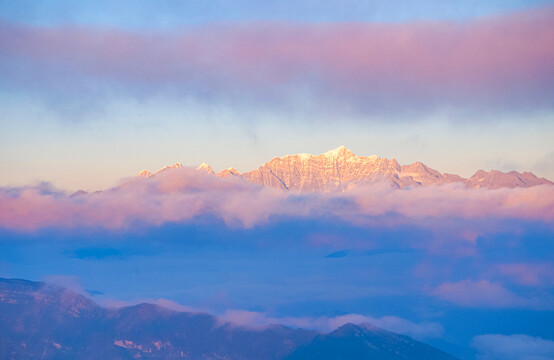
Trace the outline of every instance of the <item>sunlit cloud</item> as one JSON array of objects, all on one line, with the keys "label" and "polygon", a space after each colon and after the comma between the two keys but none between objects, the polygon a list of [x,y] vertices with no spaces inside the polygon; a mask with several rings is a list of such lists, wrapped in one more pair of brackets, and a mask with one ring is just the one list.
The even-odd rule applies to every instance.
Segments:
[{"label": "sunlit cloud", "polygon": [[[506,188],[494,190],[468,188],[461,184],[400,189],[394,189],[385,183],[363,186],[345,192],[315,193],[288,192],[251,184],[239,178],[222,179],[191,168],[182,168],[160,173],[154,177],[126,179],[120,186],[100,192],[70,196],[47,187],[4,188],[0,193],[0,226],[5,228],[30,231],[45,227],[64,228],[80,228],[131,229],[139,225],[157,226],[167,223],[191,222],[201,216],[211,216],[221,220],[230,226],[251,227],[285,218],[309,219],[318,217],[334,218],[364,226],[395,226],[401,224],[419,224],[437,231],[453,231],[457,226],[461,238],[471,242],[482,232],[498,230],[494,219],[520,219],[550,223],[554,218],[554,187],[549,185],[511,189]],[[483,218],[490,220],[478,229],[467,228],[468,224],[462,222],[448,223],[447,219],[477,220]]]}]

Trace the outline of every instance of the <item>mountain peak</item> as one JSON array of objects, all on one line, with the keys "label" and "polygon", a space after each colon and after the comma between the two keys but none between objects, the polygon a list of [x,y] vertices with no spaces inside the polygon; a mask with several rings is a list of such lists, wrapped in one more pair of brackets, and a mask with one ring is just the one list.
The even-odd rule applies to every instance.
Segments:
[{"label": "mountain peak", "polygon": [[196,168],[199,170],[207,172],[209,174],[214,175],[215,173],[211,167],[210,165],[205,162],[204,162]]},{"label": "mountain peak", "polygon": [[[479,170],[471,178],[464,178],[458,175],[443,173],[433,169],[418,161],[408,165],[401,165],[394,159],[381,158],[375,155],[365,156],[358,156],[343,145],[337,148],[318,155],[306,154],[299,154],[276,157],[254,170],[245,173],[241,173],[233,167],[220,171],[216,174],[207,163],[203,163],[196,169],[221,178],[238,177],[252,183],[286,190],[309,191],[344,191],[358,186],[381,182],[385,182],[396,188],[427,186],[432,185],[436,186],[451,183],[462,183],[469,187],[494,189],[504,187],[510,188],[519,187],[527,187],[546,184],[553,185],[551,181],[536,176],[529,172],[520,173],[516,171],[504,172],[493,170],[489,171]],[[154,175],[162,171],[182,167],[181,163],[177,163],[172,166],[167,166],[158,171]],[[153,176],[147,171],[143,171],[137,176],[144,177]]]},{"label": "mountain peak", "polygon": [[149,171],[145,170],[142,171],[135,176],[139,177],[148,177],[152,175]]},{"label": "mountain peak", "polygon": [[481,169],[476,172],[473,176],[467,179],[466,183],[473,187],[479,188],[484,187],[494,189],[504,187],[512,188],[519,187],[527,187],[546,184],[552,185],[552,182],[544,178],[539,178],[532,173],[528,172],[520,173],[517,171],[511,171],[506,173],[496,170],[491,170],[488,172]]},{"label": "mountain peak", "polygon": [[176,162],[176,163],[170,166],[166,166],[163,168],[158,171],[169,169],[182,168],[182,164],[180,162]]},{"label": "mountain peak", "polygon": [[379,359],[396,360],[415,359],[456,360],[452,356],[430,346],[415,340],[409,337],[389,332],[370,325],[357,325],[348,322],[331,333],[317,336],[311,343],[298,349],[289,356],[286,360],[304,360],[359,359]]},{"label": "mountain peak", "polygon": [[240,174],[240,172],[236,169],[234,167],[230,167],[217,173],[216,175],[219,177],[225,178],[231,176],[239,176]]},{"label": "mountain peak", "polygon": [[351,157],[355,156],[355,154],[344,146],[339,146],[338,148],[322,153],[327,157],[337,158],[340,157]]},{"label": "mountain peak", "polygon": [[350,336],[358,334],[364,330],[358,325],[351,323],[346,323],[336,329],[330,333],[332,336],[341,337]]},{"label": "mountain peak", "polygon": [[179,162],[176,163],[170,166],[166,166],[155,172],[154,175],[158,174],[165,171],[173,169],[182,168],[182,164]]}]

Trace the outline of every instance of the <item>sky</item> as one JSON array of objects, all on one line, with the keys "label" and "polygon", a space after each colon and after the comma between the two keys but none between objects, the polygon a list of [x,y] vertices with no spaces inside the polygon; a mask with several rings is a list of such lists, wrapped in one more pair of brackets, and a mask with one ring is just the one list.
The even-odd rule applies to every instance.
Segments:
[{"label": "sky", "polygon": [[[393,190],[385,184],[361,186],[341,193],[297,193],[265,188],[236,179],[221,179],[193,169],[205,161],[217,171],[233,166],[242,172],[252,170],[276,156],[299,153],[319,154],[343,145],[358,155],[377,155],[408,164],[418,160],[437,170],[469,177],[479,169],[530,171],[554,181],[554,3],[547,1],[280,1],[268,2],[250,1],[0,1],[0,276],[51,282],[85,294],[104,306],[121,306],[149,301],[181,311],[207,311],[227,321],[257,328],[274,322],[327,332],[344,323],[368,321],[391,331],[407,334],[467,360],[547,359],[554,357],[554,204],[554,191],[551,185],[511,189],[471,189],[459,184]],[[152,172],[178,161],[185,166],[147,178],[133,176],[144,169]],[[91,193],[72,196],[79,188]]]},{"label": "sky", "polygon": [[405,164],[420,161],[440,171],[470,176],[479,169],[531,171],[541,177],[554,178],[553,113],[554,7],[547,1],[422,1],[326,1],[272,2],[263,6],[254,1],[216,2],[185,1],[141,2],[4,1],[0,11],[0,186],[33,185],[45,180],[66,191],[104,189],[114,185],[118,179],[178,162],[191,167],[207,162],[217,171],[233,166],[242,172],[254,169],[276,156],[298,153],[320,153],[344,145],[358,155],[379,155]]}]

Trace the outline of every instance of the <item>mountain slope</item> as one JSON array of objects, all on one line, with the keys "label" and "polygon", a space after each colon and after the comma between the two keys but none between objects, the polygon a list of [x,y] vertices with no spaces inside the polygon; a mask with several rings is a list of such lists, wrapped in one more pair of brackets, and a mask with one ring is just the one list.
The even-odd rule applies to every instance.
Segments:
[{"label": "mountain slope", "polygon": [[[319,335],[315,332],[275,325],[260,330],[219,323],[217,318],[207,314],[179,312],[151,304],[142,304],[116,309],[105,309],[86,298],[69,290],[47,284],[15,279],[0,279],[0,359],[28,359],[32,358],[49,359],[206,359],[234,360],[323,359],[356,359],[350,354],[378,354],[391,356],[376,359],[402,359],[393,354],[440,354],[441,357],[428,357],[428,359],[453,359],[435,349],[406,337],[384,331],[350,330],[359,328],[353,325],[345,326],[328,335]],[[335,357],[320,357],[322,349],[326,349]],[[363,333],[363,341],[360,341],[359,333]],[[380,353],[373,350],[378,345]],[[409,351],[410,345],[415,351]]]}]

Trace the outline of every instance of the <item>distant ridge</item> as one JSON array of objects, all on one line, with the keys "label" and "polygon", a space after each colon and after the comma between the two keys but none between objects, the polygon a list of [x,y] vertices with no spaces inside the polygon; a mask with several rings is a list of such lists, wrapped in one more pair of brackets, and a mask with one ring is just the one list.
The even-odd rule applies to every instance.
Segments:
[{"label": "distant ridge", "polygon": [[416,341],[409,337],[390,332],[367,323],[357,325],[348,323],[328,334],[318,335],[308,346],[300,347],[285,360],[336,360],[340,359],[357,360],[367,359],[378,360],[402,359],[407,360],[454,360],[455,358],[433,347]]},{"label": "distant ridge", "polygon": [[[370,184],[380,182],[386,182],[397,188],[462,183],[469,187],[491,189],[525,187],[554,183],[544,178],[539,178],[531,172],[520,173],[516,171],[506,172],[495,170],[488,171],[479,170],[469,178],[464,178],[458,175],[439,172],[420,162],[416,162],[408,165],[401,165],[394,159],[390,160],[373,155],[369,156],[357,156],[343,145],[333,150],[318,155],[304,154],[289,155],[275,158],[256,169],[242,174],[232,167],[222,171],[216,174],[208,164],[204,163],[197,168],[222,178],[231,177],[240,177],[252,183],[287,190],[312,191],[344,191],[363,184]],[[153,176],[162,171],[182,166],[177,164],[170,167],[166,167],[153,174],[143,170],[138,176]]]},{"label": "distant ridge", "polygon": [[[358,325],[348,324],[329,334],[319,334],[313,331],[289,328],[281,325],[273,325],[258,329],[247,328],[227,323],[220,323],[216,317],[203,313],[181,312],[147,303],[115,309],[107,309],[99,306],[91,300],[70,290],[40,282],[0,278],[0,359],[192,359],[259,360],[310,359],[367,359],[369,354],[371,359],[392,360],[416,359],[451,360],[456,359],[437,349],[402,335],[393,333],[368,325]],[[329,346],[335,346],[332,352],[321,358],[320,352]],[[351,357],[352,353],[363,357]]]}]

